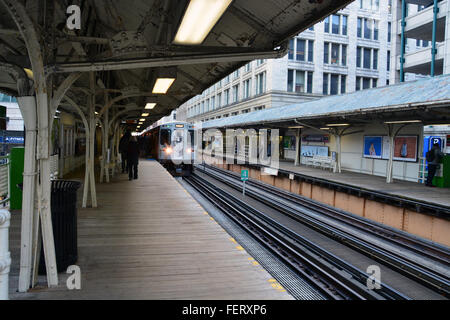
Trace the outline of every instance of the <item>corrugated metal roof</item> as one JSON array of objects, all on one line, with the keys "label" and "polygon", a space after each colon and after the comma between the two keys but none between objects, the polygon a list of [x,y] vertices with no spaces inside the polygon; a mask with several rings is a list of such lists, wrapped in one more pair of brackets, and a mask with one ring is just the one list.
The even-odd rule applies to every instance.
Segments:
[{"label": "corrugated metal roof", "polygon": [[322,98],[318,100],[253,112],[225,118],[208,121],[203,123],[203,128],[210,128],[227,127],[251,124],[286,121],[296,119],[316,117],[321,117],[325,118],[342,113],[360,113],[366,111],[373,111],[384,108],[399,108],[409,104],[437,102],[441,101],[450,100],[450,75],[444,75],[435,78],[425,79],[388,86],[354,92],[354,93]]}]

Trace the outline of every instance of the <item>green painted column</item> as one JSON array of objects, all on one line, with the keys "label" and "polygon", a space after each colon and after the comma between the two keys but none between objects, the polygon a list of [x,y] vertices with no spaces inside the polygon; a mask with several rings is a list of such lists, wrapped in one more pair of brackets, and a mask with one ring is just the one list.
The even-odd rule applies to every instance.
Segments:
[{"label": "green painted column", "polygon": [[25,147],[16,147],[11,149],[10,158],[10,204],[11,210],[17,210],[22,209],[22,191],[16,185],[23,182],[24,161]]}]

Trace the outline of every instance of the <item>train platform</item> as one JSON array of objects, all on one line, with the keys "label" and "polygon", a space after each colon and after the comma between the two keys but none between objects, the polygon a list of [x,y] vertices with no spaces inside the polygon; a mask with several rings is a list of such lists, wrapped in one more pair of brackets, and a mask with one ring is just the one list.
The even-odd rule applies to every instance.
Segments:
[{"label": "train platform", "polygon": [[339,173],[334,173],[327,170],[315,168],[303,165],[297,166],[292,162],[280,161],[279,169],[303,175],[331,181],[337,183],[376,192],[383,193],[390,195],[440,206],[450,208],[450,189],[446,188],[430,188],[422,184],[394,179],[393,183],[388,184],[385,177],[364,174],[346,171]]},{"label": "train platform", "polygon": [[69,274],[59,273],[59,287],[47,289],[45,276],[39,276],[38,286],[27,293],[17,293],[20,250],[20,212],[13,212],[10,231],[10,246],[13,262],[10,275],[10,299],[166,299],[207,300],[211,299],[254,300],[289,300],[294,299],[259,265],[255,265],[249,254],[232,239],[158,162],[141,160],[139,167],[139,180],[128,181],[128,175],[117,175],[110,184],[97,184],[98,208],[78,209],[78,265],[81,270],[81,290],[67,290],[66,283]]}]

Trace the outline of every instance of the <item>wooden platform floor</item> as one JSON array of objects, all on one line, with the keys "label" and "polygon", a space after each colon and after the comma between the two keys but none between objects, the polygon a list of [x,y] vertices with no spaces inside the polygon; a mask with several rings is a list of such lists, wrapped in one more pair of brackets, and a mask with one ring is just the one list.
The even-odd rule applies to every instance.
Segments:
[{"label": "wooden platform floor", "polygon": [[20,238],[20,212],[13,213],[12,223],[10,235],[13,264],[10,276],[10,299],[207,299],[256,299],[293,299],[281,286],[236,243],[230,237],[202,208],[156,161],[140,161],[138,180],[128,181],[127,175],[119,175],[111,184],[97,184],[99,208],[95,209],[78,209],[79,264],[82,275],[82,289],[69,291],[66,286],[67,273],[60,273],[60,287],[49,289],[45,287],[45,278],[41,276],[39,286],[25,294],[17,293]]},{"label": "wooden platform floor", "polygon": [[358,173],[349,172],[345,171],[341,173],[334,173],[326,170],[304,166],[295,166],[293,162],[280,162],[280,169],[299,173],[304,175],[316,177],[348,185],[390,194],[414,200],[418,200],[430,203],[448,207],[450,208],[450,189],[446,188],[433,188],[427,187],[422,184],[412,182],[396,180],[391,184],[386,184],[386,178],[382,177]]}]

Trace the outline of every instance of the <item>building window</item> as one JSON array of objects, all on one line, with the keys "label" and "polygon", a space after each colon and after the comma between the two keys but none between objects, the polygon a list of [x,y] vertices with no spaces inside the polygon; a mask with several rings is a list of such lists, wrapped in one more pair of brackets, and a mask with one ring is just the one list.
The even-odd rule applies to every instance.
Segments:
[{"label": "building window", "polygon": [[373,62],[372,69],[377,70],[378,68],[378,49],[373,49]]},{"label": "building window", "polygon": [[228,84],[230,80],[230,79],[229,75],[225,77],[223,81],[224,85]]},{"label": "building window", "polygon": [[211,109],[211,110],[215,110],[215,102],[216,98],[214,97],[212,97],[210,101]]},{"label": "building window", "polygon": [[390,71],[390,65],[391,53],[388,49],[387,54],[387,71]]},{"label": "building window", "polygon": [[346,65],[347,55],[347,45],[332,43],[325,42],[324,45],[324,63],[327,64],[341,65],[345,66]]},{"label": "building window", "polygon": [[251,71],[251,68],[252,62],[249,62],[247,65],[246,63],[245,70],[247,72]]},{"label": "building window", "polygon": [[237,111],[236,112],[232,112],[231,115],[231,116],[235,116],[239,114],[239,112]]},{"label": "building window", "polygon": [[372,21],[368,19],[364,19],[364,38],[367,39],[371,39],[371,31],[372,33],[371,27],[371,23]]},{"label": "building window", "polygon": [[242,110],[241,113],[244,114],[248,113],[252,110],[250,108],[248,109]]},{"label": "building window", "polygon": [[257,62],[257,66],[259,66],[265,63],[265,59],[258,59]]},{"label": "building window", "polygon": [[357,18],[357,36],[358,38],[362,38],[362,18]]},{"label": "building window", "polygon": [[323,94],[326,95],[333,95],[342,94],[346,92],[346,80],[348,78],[344,75],[334,74],[324,73],[323,76]]},{"label": "building window", "polygon": [[239,69],[237,69],[233,74],[233,79],[237,79],[239,76]]},{"label": "building window", "polygon": [[332,15],[332,34],[339,34],[340,20],[340,16],[338,15]]},{"label": "building window", "polygon": [[379,25],[378,21],[374,20],[374,31],[373,38],[374,40],[378,40],[379,34],[379,30],[378,23]]},{"label": "building window", "polygon": [[314,50],[314,41],[310,40],[307,41],[308,49],[308,60],[309,62],[313,62]]},{"label": "building window", "polygon": [[244,81],[244,99],[249,98],[251,94],[251,79],[247,79],[249,80]]},{"label": "building window", "polygon": [[305,40],[299,39],[297,39],[297,45],[296,60],[299,61],[305,61]]},{"label": "building window", "polygon": [[324,20],[324,31],[325,33],[329,33],[330,22],[330,18],[328,17],[327,16]]},{"label": "building window", "polygon": [[217,107],[219,108],[221,107],[221,103],[222,95],[220,92],[217,96]]},{"label": "building window", "polygon": [[295,39],[291,39],[289,42],[288,57],[289,60],[293,60],[294,58],[294,45]]},{"label": "building window", "polygon": [[287,91],[289,92],[306,93],[312,93],[312,72],[309,72],[301,70],[295,70],[289,69],[288,72],[288,76]]},{"label": "building window", "polygon": [[388,22],[388,39],[387,39],[389,43],[391,42],[392,28],[392,23],[390,22]]},{"label": "building window", "polygon": [[377,80],[376,78],[360,77],[356,77],[356,91],[358,91],[364,89],[368,89],[377,87]]},{"label": "building window", "polygon": [[[332,15],[324,19],[324,32],[327,33],[338,34],[343,35],[347,35],[347,31],[348,17],[344,15]],[[331,31],[330,29],[331,26]]]},{"label": "building window", "polygon": [[371,53],[371,49],[367,48],[363,48],[363,68],[370,69],[371,65],[370,64]]},{"label": "building window", "polygon": [[229,95],[230,89],[228,89],[224,91],[224,105],[228,105],[229,103]]},{"label": "building window", "polygon": [[263,72],[256,75],[256,94],[261,94],[265,92],[266,84],[266,72]]},{"label": "building window", "polygon": [[233,103],[235,103],[239,101],[239,85],[234,85],[232,89],[233,89]]},{"label": "building window", "polygon": [[379,9],[379,0],[359,0],[359,5],[360,9],[365,9],[369,10],[378,11]]},{"label": "building window", "polygon": [[266,109],[265,108],[265,106],[257,106],[259,107],[255,107],[254,110],[254,111],[258,111]]}]

